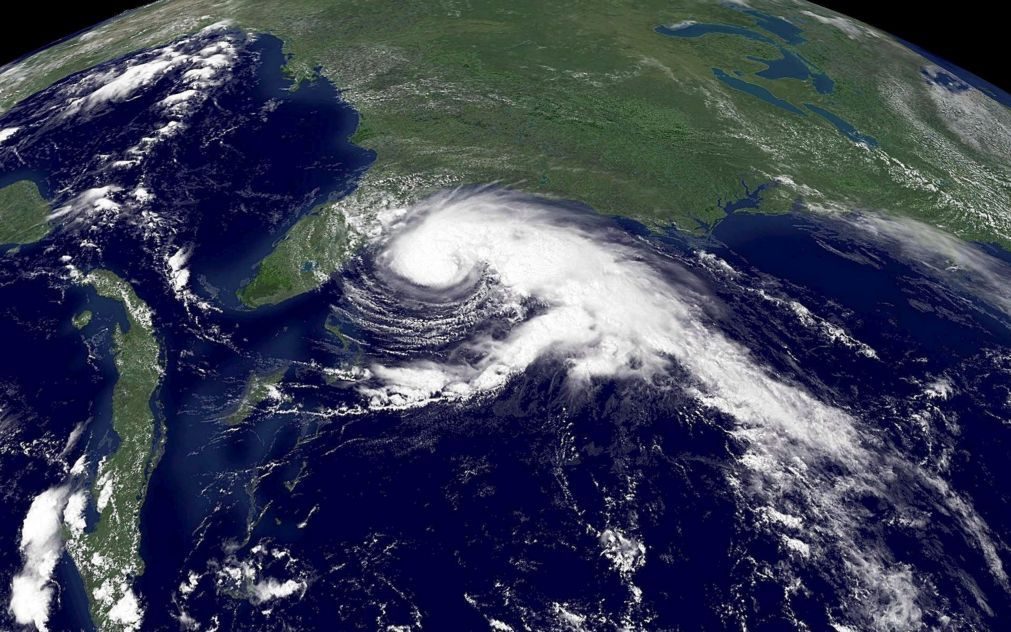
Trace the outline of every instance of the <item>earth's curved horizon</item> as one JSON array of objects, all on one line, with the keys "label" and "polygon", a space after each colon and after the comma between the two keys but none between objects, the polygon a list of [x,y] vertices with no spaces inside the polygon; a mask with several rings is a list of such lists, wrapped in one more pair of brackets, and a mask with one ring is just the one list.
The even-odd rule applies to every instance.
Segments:
[{"label": "earth's curved horizon", "polygon": [[0,67],[0,359],[0,622],[4,628],[50,630],[392,630],[995,629],[1011,617],[1011,475],[1005,467],[1011,444],[1011,95],[865,24],[806,2],[499,3],[494,1],[429,4],[162,0]]}]

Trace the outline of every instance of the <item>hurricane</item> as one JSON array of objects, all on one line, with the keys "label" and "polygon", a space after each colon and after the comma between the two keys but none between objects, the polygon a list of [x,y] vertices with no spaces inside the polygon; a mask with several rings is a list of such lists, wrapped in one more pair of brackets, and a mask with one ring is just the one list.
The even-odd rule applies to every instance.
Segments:
[{"label": "hurricane", "polygon": [[[690,423],[683,408],[666,409],[671,392],[691,399],[705,423],[724,424],[738,455],[724,482],[776,537],[789,556],[785,568],[809,569],[842,562],[830,579],[840,594],[862,594],[862,623],[880,629],[908,629],[922,624],[924,608],[948,617],[945,604],[921,589],[938,570],[896,560],[888,548],[886,533],[867,524],[869,501],[898,515],[938,511],[984,561],[993,581],[1007,592],[1008,578],[998,551],[1005,547],[963,497],[876,432],[874,417],[863,418],[859,405],[830,390],[818,396],[805,387],[804,378],[765,364],[747,345],[724,334],[720,324],[738,318],[715,285],[733,283],[738,291],[754,291],[739,274],[724,278],[706,273],[696,250],[665,248],[575,207],[493,187],[440,192],[398,215],[367,250],[368,263],[344,282],[352,309],[344,313],[359,327],[417,343],[384,347],[379,337],[366,348],[373,359],[354,387],[372,411],[424,406],[466,406],[469,400],[492,397],[535,365],[552,365],[564,379],[566,398],[586,399],[607,382],[620,382],[643,398],[643,390],[630,384],[648,385],[656,423]],[[890,239],[916,229],[846,216],[836,228],[876,226]],[[990,607],[961,568],[947,571],[974,599],[983,613]],[[978,252],[962,251],[978,272],[1003,265]],[[814,323],[811,313],[794,301],[803,321]],[[921,261],[923,253],[913,249],[911,261]],[[925,524],[920,537],[930,538]]]}]

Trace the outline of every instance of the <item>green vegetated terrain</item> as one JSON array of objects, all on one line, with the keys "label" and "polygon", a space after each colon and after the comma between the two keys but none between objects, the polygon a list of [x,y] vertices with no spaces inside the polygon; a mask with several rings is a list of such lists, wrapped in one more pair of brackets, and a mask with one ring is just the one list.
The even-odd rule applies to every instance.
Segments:
[{"label": "green vegetated terrain", "polygon": [[253,373],[248,380],[238,404],[235,409],[226,419],[227,425],[237,425],[243,422],[255,411],[258,406],[269,399],[277,399],[281,397],[277,387],[289,367],[285,366],[265,374]]},{"label": "green vegetated terrain", "polygon": [[78,329],[83,329],[89,325],[93,317],[93,313],[89,310],[84,310],[73,317],[73,325]]},{"label": "green vegetated terrain", "polygon": [[50,210],[48,203],[42,197],[36,184],[29,180],[18,180],[0,188],[0,244],[26,244],[35,242],[43,238],[49,232],[48,217]]},{"label": "green vegetated terrain", "polygon": [[[968,239],[1011,245],[1011,111],[975,91],[954,94],[926,81],[921,72],[928,62],[889,36],[813,4],[782,0],[750,1],[754,9],[783,18],[800,28],[804,42],[788,43],[764,28],[743,5],[696,0],[588,1],[351,2],[339,0],[290,0],[283,2],[162,0],[4,69],[0,76],[0,105],[10,105],[67,74],[145,46],[159,44],[223,18],[248,31],[273,33],[284,41],[295,78],[322,72],[362,115],[354,141],[377,152],[377,160],[350,201],[324,206],[299,221],[260,266],[239,297],[250,307],[276,302],[317,286],[337,268],[354,245],[357,226],[393,201],[408,203],[437,188],[459,184],[496,182],[534,193],[584,202],[602,213],[628,216],[655,227],[672,226],[703,235],[725,215],[721,205],[767,182],[760,212],[785,212],[801,201],[808,209],[868,209],[918,219]],[[786,49],[833,79],[834,91],[822,95],[807,81],[757,76]],[[654,28],[687,21],[736,25],[764,34],[766,42],[723,33],[681,39],[658,34]],[[759,87],[799,109],[793,113],[719,80],[714,68]],[[877,141],[875,148],[852,140],[806,105],[826,109]]]},{"label": "green vegetated terrain", "polygon": [[240,289],[239,298],[245,304],[252,307],[280,302],[316,286],[334,272],[334,264],[343,261],[349,249],[349,236],[342,214],[325,205],[294,225],[269,255],[262,260],[252,280]]},{"label": "green vegetated terrain", "polygon": [[[117,324],[113,334],[113,348],[118,376],[112,392],[112,423],[118,442],[113,450],[100,461],[90,495],[99,516],[94,528],[88,531],[79,530],[69,535],[67,547],[82,577],[96,627],[101,630],[136,629],[140,612],[132,587],[132,581],[143,572],[143,561],[140,556],[140,510],[145,500],[149,478],[161,454],[161,434],[151,402],[163,374],[160,345],[155,335],[150,311],[126,281],[107,271],[100,270],[88,274],[84,281],[93,286],[98,295],[120,302],[127,315],[128,327],[124,330]],[[83,312],[74,320],[77,327],[86,327],[91,319],[91,312]]]}]

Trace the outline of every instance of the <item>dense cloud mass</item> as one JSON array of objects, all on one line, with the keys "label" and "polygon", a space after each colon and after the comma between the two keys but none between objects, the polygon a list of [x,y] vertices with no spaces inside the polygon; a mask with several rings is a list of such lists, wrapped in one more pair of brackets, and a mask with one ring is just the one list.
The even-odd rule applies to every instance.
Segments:
[{"label": "dense cloud mass", "polygon": [[67,500],[68,488],[64,486],[50,489],[35,498],[22,526],[21,549],[25,559],[22,571],[13,578],[11,588],[10,609],[19,624],[31,624],[43,632],[49,629],[47,625],[50,605],[55,591],[51,582],[54,569],[63,551],[62,528],[62,516]]}]

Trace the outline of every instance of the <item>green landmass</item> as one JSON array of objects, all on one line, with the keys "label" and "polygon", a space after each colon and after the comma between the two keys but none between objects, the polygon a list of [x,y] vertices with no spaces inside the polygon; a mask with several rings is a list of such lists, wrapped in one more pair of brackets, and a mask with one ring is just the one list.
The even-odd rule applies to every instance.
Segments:
[{"label": "green landmass", "polygon": [[83,281],[93,286],[98,295],[119,301],[125,310],[129,326],[124,330],[117,324],[113,334],[113,347],[118,375],[112,394],[112,425],[118,440],[118,446],[100,462],[90,495],[100,516],[91,531],[73,531],[68,538],[67,547],[81,575],[88,598],[93,622],[98,630],[133,630],[139,628],[141,610],[132,589],[133,581],[143,573],[144,565],[140,553],[139,515],[146,496],[149,478],[162,453],[162,436],[152,406],[152,399],[163,374],[160,345],[155,336],[150,309],[136,294],[127,282],[108,271],[98,270],[87,275]]},{"label": "green landmass", "polygon": [[350,344],[339,324],[331,318],[327,318],[324,324],[324,329],[334,336],[339,342],[342,348],[345,349],[349,348]]},{"label": "green landmass", "polygon": [[78,329],[83,329],[92,321],[93,313],[89,310],[84,310],[73,317],[72,321],[74,326]]},{"label": "green landmass", "polygon": [[269,399],[276,398],[280,396],[277,386],[283,378],[289,367],[285,366],[269,373],[263,374],[252,373],[236,408],[226,419],[227,425],[237,425],[245,421],[261,403]]},{"label": "green landmass", "polygon": [[18,180],[0,188],[0,244],[27,244],[36,242],[46,236],[50,229],[47,219],[51,211],[49,205],[43,198],[36,184],[29,180]]},{"label": "green landmass", "polygon": [[253,307],[280,302],[314,287],[327,279],[336,269],[336,265],[343,261],[349,249],[349,237],[343,215],[338,212],[327,212],[328,204],[317,209],[310,216],[311,220],[298,222],[276,246],[270,254],[261,261],[252,280],[240,289],[238,295],[243,304]]},{"label": "green landmass", "polygon": [[[267,3],[242,0],[216,4],[187,0],[162,0],[42,52],[0,72],[0,106],[8,106],[69,73],[146,46],[164,43],[216,20],[228,19],[241,28],[275,34],[285,42],[289,74],[297,80],[321,72],[362,115],[354,141],[377,152],[377,159],[352,198],[316,210],[294,225],[239,295],[249,307],[273,303],[318,286],[354,249],[359,231],[393,199],[410,202],[447,185],[495,182],[543,195],[583,202],[602,213],[629,216],[656,228],[672,226],[703,235],[725,216],[720,205],[765,182],[779,183],[766,192],[759,212],[782,213],[802,203],[811,210],[861,209],[914,218],[965,238],[1011,247],[1011,111],[991,100],[956,97],[927,83],[920,72],[927,62],[886,34],[813,4],[788,0],[756,0],[748,4],[800,26],[807,41],[795,46],[717,34],[696,38],[670,38],[653,32],[655,27],[689,20],[756,27],[754,18],[729,4],[697,0],[602,1],[486,0],[431,2],[306,0]],[[763,78],[754,74],[767,66],[756,60],[780,58],[782,45],[834,79],[835,91],[821,95],[808,81]],[[725,69],[808,113],[792,114],[718,80],[712,69]],[[808,103],[831,111],[880,143],[876,149],[851,140],[824,119],[804,109]]]}]

